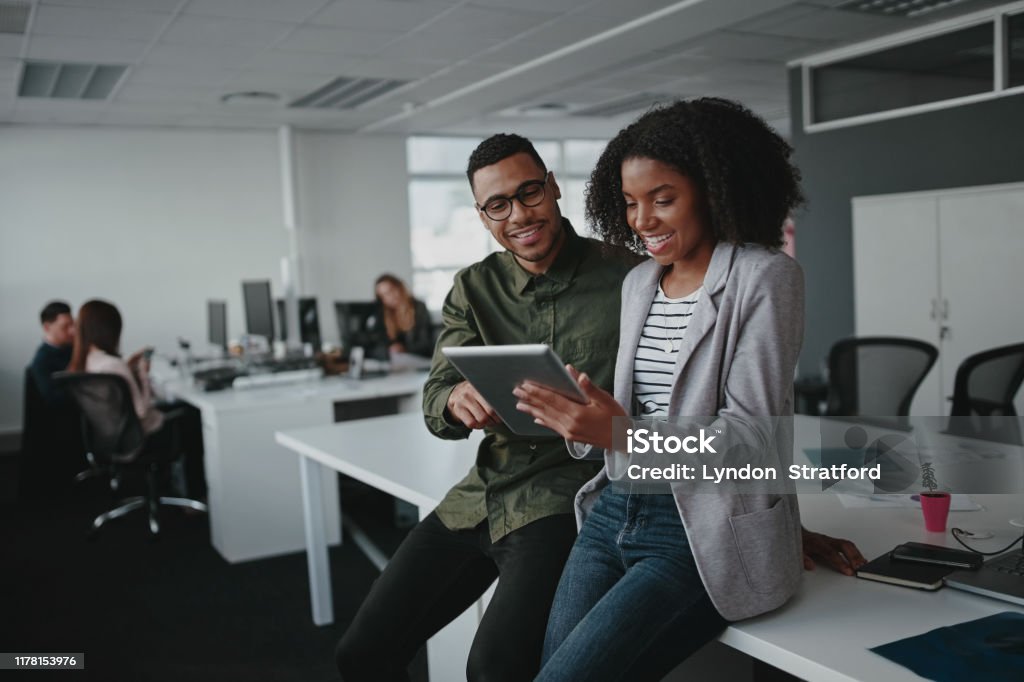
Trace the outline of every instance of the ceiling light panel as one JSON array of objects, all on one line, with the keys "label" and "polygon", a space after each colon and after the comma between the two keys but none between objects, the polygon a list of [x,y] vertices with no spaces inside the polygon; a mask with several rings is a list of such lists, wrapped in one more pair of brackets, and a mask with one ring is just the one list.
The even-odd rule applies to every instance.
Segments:
[{"label": "ceiling light panel", "polygon": [[411,81],[404,80],[371,78],[358,78],[341,76],[326,85],[292,102],[289,106],[293,108],[309,108],[347,110],[359,107],[379,99]]},{"label": "ceiling light panel", "polygon": [[0,34],[24,34],[26,30],[31,10],[31,5],[27,2],[0,2]]},{"label": "ceiling light panel", "polygon": [[88,100],[107,100],[128,69],[125,65],[116,65],[27,61],[24,66],[18,90],[19,98],[69,99]]}]

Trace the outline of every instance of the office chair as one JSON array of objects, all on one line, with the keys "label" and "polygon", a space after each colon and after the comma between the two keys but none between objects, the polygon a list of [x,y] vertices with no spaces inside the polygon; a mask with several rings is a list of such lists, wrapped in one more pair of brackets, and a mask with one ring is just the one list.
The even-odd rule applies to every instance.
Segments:
[{"label": "office chair", "polygon": [[146,435],[134,408],[128,383],[121,375],[100,373],[60,372],[53,375],[55,382],[72,396],[82,413],[81,421],[83,441],[97,463],[114,478],[130,470],[144,471],[146,483],[145,495],[120,500],[122,504],[94,518],[88,537],[92,539],[104,524],[139,508],[147,509],[151,539],[155,539],[160,532],[158,505],[185,507],[205,512],[208,508],[202,502],[182,497],[160,496],[158,488],[159,466],[180,456],[179,437],[176,421],[183,413],[182,409],[164,412],[164,423],[160,431]]},{"label": "office chair", "polygon": [[1024,380],[1024,343],[994,348],[968,357],[959,366],[955,375],[949,431],[964,436],[984,438],[1020,444],[1021,438],[1019,420],[1006,418],[1017,416],[1013,402],[1016,394]]},{"label": "office chair", "polygon": [[80,418],[77,407],[72,403],[52,407],[42,398],[30,365],[24,372],[22,433],[19,463],[19,497],[23,498],[63,496],[69,491],[72,478],[83,481],[83,475],[91,469],[81,470],[88,457],[83,444],[78,426]]},{"label": "office chair", "polygon": [[829,360],[828,416],[881,417],[907,417],[912,401],[917,389],[936,361],[939,349],[924,341],[895,337],[857,337],[840,340],[831,348]]}]

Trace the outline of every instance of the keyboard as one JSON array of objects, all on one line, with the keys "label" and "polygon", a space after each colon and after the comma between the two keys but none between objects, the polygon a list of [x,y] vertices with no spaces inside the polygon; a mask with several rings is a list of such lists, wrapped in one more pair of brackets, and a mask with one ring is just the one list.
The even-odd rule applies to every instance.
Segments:
[{"label": "keyboard", "polygon": [[305,370],[310,370],[318,367],[317,363],[315,358],[303,356],[261,361],[250,365],[254,372],[284,373]]},{"label": "keyboard", "polygon": [[196,371],[193,374],[193,380],[197,387],[206,392],[222,390],[231,387],[236,379],[246,375],[246,370],[236,367],[221,367]]},{"label": "keyboard", "polygon": [[1000,572],[1013,575],[1024,578],[1024,552],[1012,552],[990,561],[987,565],[993,569]]},{"label": "keyboard", "polygon": [[238,377],[233,381],[232,388],[241,390],[291,384],[318,380],[323,374],[320,368],[252,374]]}]

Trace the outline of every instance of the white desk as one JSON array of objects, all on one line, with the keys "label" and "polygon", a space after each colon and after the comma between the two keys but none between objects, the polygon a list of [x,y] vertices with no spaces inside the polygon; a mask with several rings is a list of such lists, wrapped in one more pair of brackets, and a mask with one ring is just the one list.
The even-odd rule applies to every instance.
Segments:
[{"label": "white desk", "polygon": [[[730,626],[720,638],[723,643],[806,680],[828,682],[859,680],[909,681],[921,679],[909,671],[867,650],[871,646],[922,633],[939,626],[961,622],[1008,610],[1024,611],[1014,605],[949,589],[930,593],[848,577],[820,567],[807,574],[799,594],[780,610]],[[441,441],[428,433],[419,415],[409,414],[279,433],[275,436],[280,444],[300,454],[307,523],[307,544],[314,623],[323,624],[333,620],[326,538],[317,497],[325,470],[338,470],[419,506],[424,516],[474,462],[475,443]],[[920,510],[884,508],[845,509],[834,495],[800,495],[803,524],[810,529],[854,540],[870,560],[906,540],[957,546],[951,535],[925,532]],[[986,507],[982,512],[950,512],[950,525],[993,532],[994,538],[976,543],[979,549],[994,550],[1006,545],[1016,534],[1006,521],[1019,513],[1020,496],[975,495],[975,499]],[[797,418],[797,449],[816,446],[808,418]],[[455,659],[468,648],[468,640],[446,647],[447,659]]]},{"label": "white desk", "polygon": [[[484,434],[475,431],[468,440],[448,441],[434,437],[427,429],[421,414],[404,414],[278,433],[274,436],[279,444],[298,453],[301,475],[313,622],[318,625],[333,623],[334,618],[327,536],[319,491],[332,488],[338,471],[418,507],[421,520],[433,510],[452,486],[464,477],[475,461],[477,447]],[[478,603],[428,642],[428,664],[432,680],[463,679],[471,640],[483,611]]]},{"label": "white desk", "polygon": [[[163,394],[189,403],[201,410],[212,545],[231,563],[300,551],[305,547],[299,471],[273,439],[276,430],[331,424],[334,420],[334,404],[389,397],[399,398],[399,411],[420,412],[422,386],[427,376],[422,373],[408,372],[357,381],[336,377],[282,385],[204,393],[183,380],[168,380],[157,385]],[[341,541],[337,489],[333,479],[325,482],[321,494],[325,539],[334,545]]]}]

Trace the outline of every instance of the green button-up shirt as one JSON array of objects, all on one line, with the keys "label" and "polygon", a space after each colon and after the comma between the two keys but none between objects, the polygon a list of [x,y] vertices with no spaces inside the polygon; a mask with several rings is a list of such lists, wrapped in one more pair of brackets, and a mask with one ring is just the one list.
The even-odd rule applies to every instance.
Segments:
[{"label": "green button-up shirt", "polygon": [[[467,438],[471,430],[446,418],[445,411],[450,392],[463,378],[439,350],[448,346],[548,343],[564,361],[589,374],[594,383],[610,391],[618,341],[621,282],[636,260],[623,251],[610,252],[600,241],[578,237],[567,220],[562,219],[567,237],[554,263],[544,275],[533,275],[522,268],[510,252],[495,253],[458,273],[443,308],[444,327],[435,349],[430,374],[424,389],[424,413],[427,426],[437,436],[448,439]],[[492,542],[533,521],[555,514],[572,513],[574,496],[580,487],[600,470],[601,462],[573,460],[562,438],[518,436],[502,425],[488,429],[478,451],[476,464],[462,481],[453,487],[435,511],[444,524],[452,530],[472,528],[487,519]]]}]

